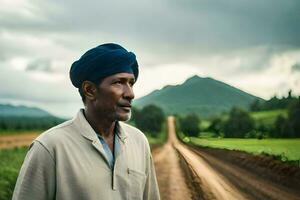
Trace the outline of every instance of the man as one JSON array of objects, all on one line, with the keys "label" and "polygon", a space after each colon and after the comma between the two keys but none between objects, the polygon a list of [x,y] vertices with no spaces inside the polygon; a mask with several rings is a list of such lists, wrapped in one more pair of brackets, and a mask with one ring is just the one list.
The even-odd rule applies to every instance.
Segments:
[{"label": "man", "polygon": [[52,199],[63,200],[92,200],[145,199],[154,200],[159,199],[159,193],[149,145],[144,134],[137,129],[122,122],[130,118],[131,103],[134,97],[133,86],[138,77],[138,66],[135,55],[117,44],[103,44],[88,51],[77,61],[72,64],[70,71],[70,78],[74,86],[79,89],[85,108],[80,110],[75,118],[45,132],[33,141],[24,161],[14,190],[13,199],[44,200]]}]

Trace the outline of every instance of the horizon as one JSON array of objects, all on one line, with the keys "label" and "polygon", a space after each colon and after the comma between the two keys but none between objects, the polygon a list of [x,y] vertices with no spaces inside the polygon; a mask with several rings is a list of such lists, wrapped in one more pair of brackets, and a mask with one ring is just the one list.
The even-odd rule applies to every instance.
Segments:
[{"label": "horizon", "polygon": [[[74,112],[70,114],[64,113],[66,114],[56,114],[54,110],[50,108],[45,105],[40,105],[32,103],[34,102],[28,103],[28,102],[23,103],[16,101],[9,100],[3,101],[0,97],[0,105],[24,106],[30,108],[35,108],[40,109],[47,112],[52,115],[56,117],[64,118],[64,119],[68,118],[72,118],[74,115],[74,113],[77,113],[79,109],[79,108],[72,111],[70,112]],[[265,99],[263,98],[252,94],[240,89],[240,88],[227,84],[229,83],[223,82],[212,77],[207,76],[205,77],[201,77],[198,75],[192,75],[183,81],[182,83],[170,85],[165,85],[163,86],[159,89],[155,89],[152,91],[151,91],[143,96],[134,99],[134,101],[138,99],[142,98],[151,94],[156,91],[158,91],[162,90],[166,87],[171,86],[178,86],[183,84],[188,80],[196,77],[202,79],[207,79],[205,78],[211,79],[215,81],[219,81],[236,89],[240,90],[248,94],[264,100],[265,101],[266,101],[275,96],[275,97],[280,98],[289,96],[288,95],[288,90],[286,94],[279,96],[275,94],[268,99]],[[298,97],[296,96],[298,95],[295,96],[292,91],[292,96]],[[84,107],[83,106],[82,102],[80,102],[82,106],[80,107]]]}]

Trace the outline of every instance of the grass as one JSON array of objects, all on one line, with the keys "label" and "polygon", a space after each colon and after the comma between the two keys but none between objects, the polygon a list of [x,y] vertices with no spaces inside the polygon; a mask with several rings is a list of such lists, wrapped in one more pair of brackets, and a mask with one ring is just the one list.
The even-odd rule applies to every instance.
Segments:
[{"label": "grass", "polygon": [[233,150],[239,150],[254,154],[267,154],[275,156],[279,156],[283,161],[293,161],[300,160],[300,139],[264,139],[260,140],[256,139],[244,139],[222,138],[199,138],[191,137],[189,141],[193,144],[208,147],[224,149]]},{"label": "grass", "polygon": [[[263,111],[255,112],[251,112],[249,113],[252,118],[254,119],[256,126],[263,125],[269,129],[274,126],[274,124],[278,116],[281,115],[286,118],[287,118],[288,113],[286,109],[281,109],[277,110]],[[200,129],[202,131],[207,129],[210,125],[212,120],[202,119],[199,125]],[[220,116],[221,119],[224,123],[227,119],[228,121],[229,116],[228,114],[224,114]],[[210,137],[208,136],[209,134],[207,133],[200,133],[204,136],[201,137]]]},{"label": "grass", "polygon": [[150,133],[152,134],[148,133],[145,133],[146,136],[150,145],[153,146],[157,146],[161,145],[165,143],[167,139],[167,132],[166,123],[164,123],[162,127],[162,131],[160,133],[156,134]]},{"label": "grass", "polygon": [[0,136],[14,135],[18,135],[33,134],[39,134],[43,132],[43,130],[0,130]]},{"label": "grass", "polygon": [[[167,126],[165,121],[162,125],[161,132],[157,133],[153,133],[145,132],[144,133],[147,138],[150,145],[150,146],[155,147],[156,145],[156,147],[161,145],[165,143],[167,139]],[[134,126],[135,126],[135,125],[132,121],[130,124]]]},{"label": "grass", "polygon": [[201,130],[207,129],[210,125],[212,123],[208,120],[203,119],[203,121],[201,118],[200,127]]},{"label": "grass", "polygon": [[150,145],[160,145],[164,144],[167,138],[167,134],[164,132],[162,132],[156,136],[150,135],[151,134],[146,134],[148,140]]},{"label": "grass", "polygon": [[17,149],[5,150],[0,150],[0,178],[1,176],[0,183],[0,200],[7,200],[12,198],[12,195],[17,177],[22,164],[24,159],[27,152],[27,148],[15,148]]},{"label": "grass", "polygon": [[257,123],[258,122],[259,122],[263,124],[268,126],[272,126],[275,122],[276,118],[280,115],[287,117],[287,110],[273,110],[269,111],[264,111],[256,112],[252,112],[251,115]]}]

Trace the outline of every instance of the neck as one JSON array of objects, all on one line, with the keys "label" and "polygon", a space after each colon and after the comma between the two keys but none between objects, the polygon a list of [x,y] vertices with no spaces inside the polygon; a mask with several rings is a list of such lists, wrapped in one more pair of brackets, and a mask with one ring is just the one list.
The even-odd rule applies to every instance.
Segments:
[{"label": "neck", "polygon": [[97,134],[99,134],[103,137],[105,138],[109,138],[114,136],[114,130],[116,123],[115,121],[109,121],[107,118],[103,117],[99,117],[96,113],[92,112],[91,112],[87,109],[85,109],[84,112],[85,117],[88,122]]}]

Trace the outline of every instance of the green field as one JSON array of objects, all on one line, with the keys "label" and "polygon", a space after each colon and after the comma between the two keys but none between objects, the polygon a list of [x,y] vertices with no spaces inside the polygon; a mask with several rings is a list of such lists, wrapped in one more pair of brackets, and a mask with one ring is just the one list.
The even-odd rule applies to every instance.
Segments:
[{"label": "green field", "polygon": [[158,137],[154,137],[149,135],[147,135],[147,139],[148,139],[150,145],[163,145],[161,144],[165,143],[166,139],[166,134],[162,134],[164,133],[160,134],[159,133]]},{"label": "green field", "polygon": [[1,136],[12,135],[31,134],[39,134],[45,131],[43,130],[0,130],[0,138]]},{"label": "green field", "polygon": [[244,139],[222,138],[199,138],[191,137],[190,140],[185,139],[186,141],[190,141],[192,144],[207,147],[218,148],[222,149],[235,150],[239,150],[254,154],[258,154],[265,153],[270,155],[279,156],[284,161],[291,161],[300,160],[300,139],[264,139],[260,140],[256,139]]},{"label": "green field", "polygon": [[256,122],[259,122],[267,126],[271,126],[275,123],[276,119],[279,115],[282,115],[283,117],[287,117],[287,110],[271,110],[273,111],[268,111],[252,112],[251,115]]},{"label": "green field", "polygon": [[27,151],[27,148],[15,148],[17,149],[7,150],[0,150],[0,180],[0,200],[7,200],[11,199],[16,180],[21,166],[22,164]]}]

